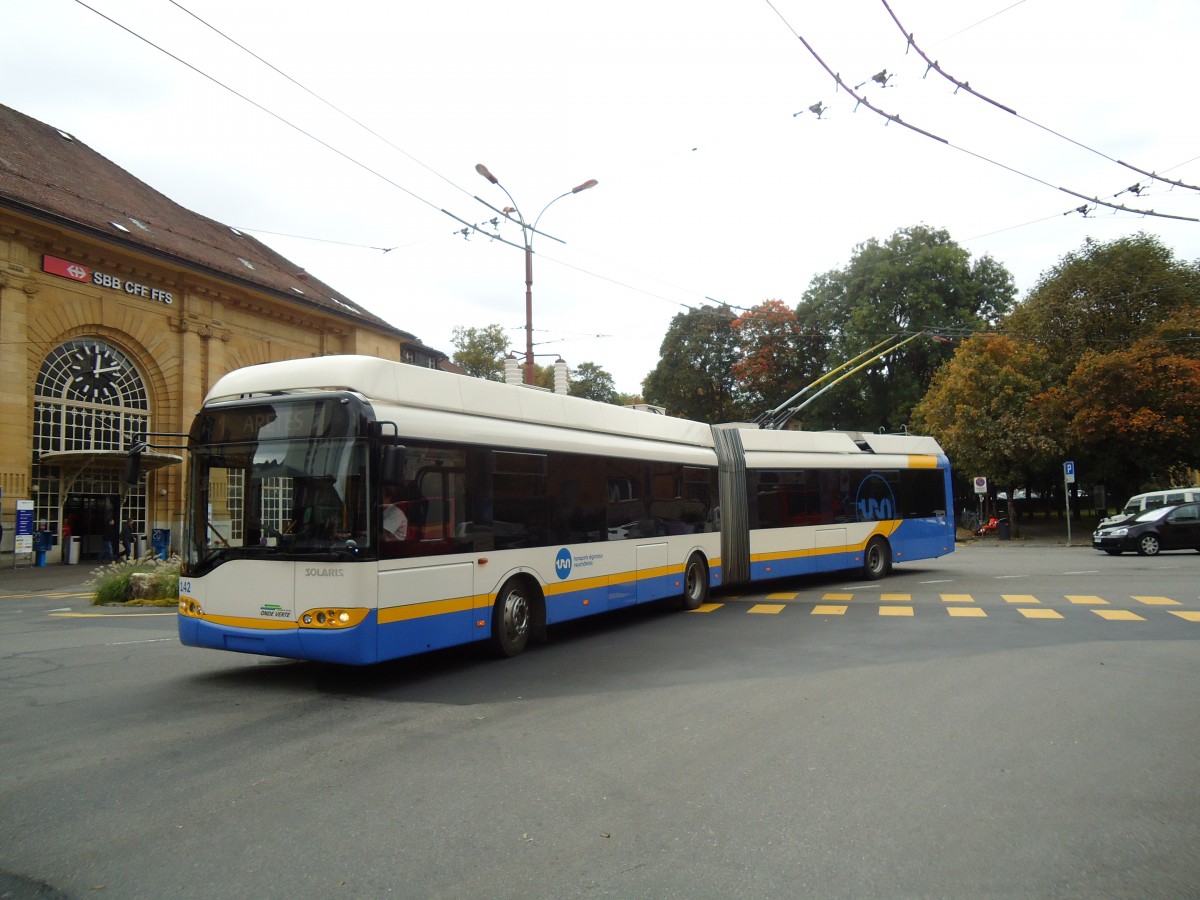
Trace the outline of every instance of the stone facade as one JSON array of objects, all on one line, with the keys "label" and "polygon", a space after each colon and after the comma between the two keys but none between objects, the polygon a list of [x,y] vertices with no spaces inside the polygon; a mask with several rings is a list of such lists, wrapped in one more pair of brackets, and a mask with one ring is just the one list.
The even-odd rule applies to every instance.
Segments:
[{"label": "stone facade", "polygon": [[[57,540],[47,559],[56,562],[69,542],[59,540],[64,524],[74,532],[85,563],[101,555],[103,521],[130,518],[137,535],[170,528],[170,543],[178,548],[183,504],[183,462],[151,470],[124,497],[118,455],[140,434],[163,453],[185,457],[178,434],[186,432],[210,385],[232,369],[261,362],[334,354],[365,354],[432,367],[447,365],[446,356],[366,311],[253,238],[175,205],[68,134],[0,106],[0,380],[0,481],[5,550],[12,550],[16,501],[33,500],[35,528],[45,527]],[[60,453],[55,466],[41,461],[46,453]]]}]

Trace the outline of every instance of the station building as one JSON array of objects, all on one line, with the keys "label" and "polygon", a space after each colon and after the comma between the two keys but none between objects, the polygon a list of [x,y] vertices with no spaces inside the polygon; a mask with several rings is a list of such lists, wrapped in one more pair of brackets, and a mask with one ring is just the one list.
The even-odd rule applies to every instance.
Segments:
[{"label": "station building", "polygon": [[[76,553],[85,563],[99,559],[104,522],[129,520],[148,544],[155,538],[177,551],[181,537],[185,455],[181,441],[211,384],[232,369],[263,362],[336,354],[365,354],[432,368],[453,368],[445,355],[375,315],[249,235],[180,206],[96,152],[72,134],[0,105],[0,485],[1,567],[27,561],[13,555],[17,500],[32,501],[34,530],[48,533],[46,562],[57,562]],[[122,484],[127,448],[138,439],[154,448],[144,457],[144,475],[135,487]]]}]

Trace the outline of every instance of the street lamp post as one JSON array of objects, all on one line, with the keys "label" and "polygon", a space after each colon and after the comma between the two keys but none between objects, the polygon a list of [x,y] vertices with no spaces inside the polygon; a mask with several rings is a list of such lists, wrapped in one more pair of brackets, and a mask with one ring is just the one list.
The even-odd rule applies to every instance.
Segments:
[{"label": "street lamp post", "polygon": [[526,347],[525,384],[534,384],[534,365],[532,311],[532,245],[533,235],[537,233],[537,224],[550,206],[562,198],[591,188],[597,185],[597,180],[590,179],[549,201],[535,219],[532,225],[528,224],[511,194],[483,164],[477,164],[475,168],[478,173],[491,183],[498,186],[506,195],[513,205],[499,211],[506,217],[520,225],[522,230],[525,258],[526,310]]}]

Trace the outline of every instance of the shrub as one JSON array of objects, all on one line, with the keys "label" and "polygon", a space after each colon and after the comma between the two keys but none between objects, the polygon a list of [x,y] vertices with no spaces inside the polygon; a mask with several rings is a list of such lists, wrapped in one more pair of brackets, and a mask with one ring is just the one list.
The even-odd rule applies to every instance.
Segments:
[{"label": "shrub", "polygon": [[[171,606],[177,604],[180,561],[178,555],[165,560],[154,557],[110,563],[94,570],[87,584],[93,591],[93,605],[116,604]],[[131,576],[136,573],[147,573],[151,575],[152,590],[150,599],[132,600]]]}]

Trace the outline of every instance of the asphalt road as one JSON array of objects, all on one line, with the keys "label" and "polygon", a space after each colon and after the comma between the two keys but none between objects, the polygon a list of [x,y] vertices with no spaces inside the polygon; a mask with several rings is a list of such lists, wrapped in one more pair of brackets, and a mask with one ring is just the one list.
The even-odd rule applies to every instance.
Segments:
[{"label": "asphalt road", "polygon": [[69,591],[0,594],[0,897],[303,897],[1195,897],[1200,895],[1200,553],[1111,558],[1080,547],[967,545],[947,559],[905,567],[878,584],[839,577],[785,581],[751,593],[718,595],[704,613],[643,609],[552,630],[551,641],[501,663],[464,649],[357,671],[184,648],[175,639],[173,614],[92,609]]}]

